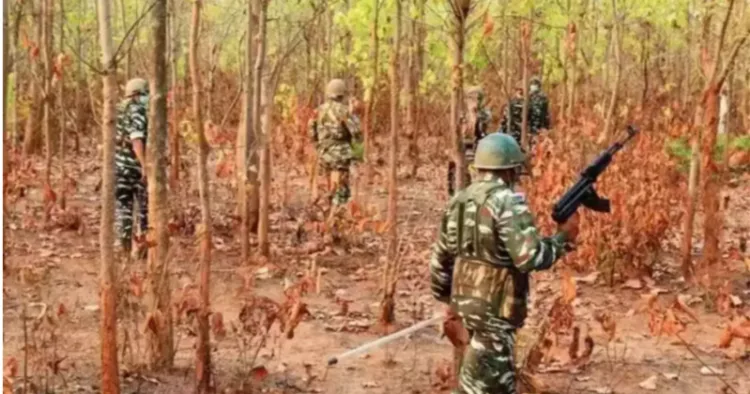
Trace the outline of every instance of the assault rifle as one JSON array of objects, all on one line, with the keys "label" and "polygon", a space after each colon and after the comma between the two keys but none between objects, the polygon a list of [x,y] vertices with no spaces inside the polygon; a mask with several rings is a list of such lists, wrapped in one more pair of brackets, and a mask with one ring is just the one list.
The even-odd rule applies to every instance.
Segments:
[{"label": "assault rifle", "polygon": [[611,212],[610,201],[605,198],[601,198],[596,192],[594,188],[597,178],[601,175],[611,162],[615,154],[624,147],[624,145],[639,132],[634,126],[630,125],[627,128],[627,137],[616,142],[596,158],[592,163],[581,172],[579,180],[563,196],[555,205],[553,209],[552,216],[553,220],[558,223],[564,223],[576,212],[580,205],[582,205],[594,211],[598,212],[607,213]]}]

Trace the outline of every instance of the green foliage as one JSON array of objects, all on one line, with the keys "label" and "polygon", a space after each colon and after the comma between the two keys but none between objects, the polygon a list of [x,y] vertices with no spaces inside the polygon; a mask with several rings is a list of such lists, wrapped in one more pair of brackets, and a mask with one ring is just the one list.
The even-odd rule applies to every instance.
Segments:
[{"label": "green foliage", "polygon": [[[726,134],[717,136],[717,139],[712,158],[716,161],[720,161],[727,150],[727,145],[732,150],[750,151],[750,136],[729,137]],[[679,138],[666,141],[666,149],[670,156],[677,160],[681,169],[688,170],[692,152],[689,141],[685,136]]]},{"label": "green foliage", "polygon": [[361,143],[353,143],[352,146],[352,154],[355,160],[360,162],[364,160],[364,145]]}]

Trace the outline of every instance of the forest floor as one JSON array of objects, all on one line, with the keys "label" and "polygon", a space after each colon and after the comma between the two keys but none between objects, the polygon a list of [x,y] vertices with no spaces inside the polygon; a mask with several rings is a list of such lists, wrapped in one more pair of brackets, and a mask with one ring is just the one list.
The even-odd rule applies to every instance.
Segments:
[{"label": "forest floor", "polygon": [[[382,336],[378,322],[385,236],[373,231],[348,231],[341,245],[328,245],[306,222],[310,211],[308,177],[302,170],[276,168],[271,214],[272,259],[240,263],[233,200],[228,178],[213,181],[214,252],[212,262],[211,310],[223,314],[227,334],[213,341],[212,362],[220,392],[242,392],[243,382],[252,382],[264,392],[305,393],[444,393],[453,353],[451,344],[436,325],[363,356],[347,359],[326,371],[327,358]],[[559,347],[550,353],[555,359],[537,377],[558,393],[750,393],[749,347],[737,340],[727,350],[717,347],[728,318],[718,313],[710,292],[684,284],[674,252],[681,236],[676,233],[653,264],[653,280],[631,281],[611,287],[605,279],[606,274],[578,273],[574,324],[586,328],[595,344],[588,364],[573,369],[565,362],[571,334],[561,335]],[[50,229],[42,224],[43,194],[39,183],[27,188],[24,197],[6,203],[4,222],[3,346],[6,375],[15,375],[13,387],[22,388],[23,365],[27,363],[28,383],[41,387],[46,383],[51,392],[99,392],[99,319],[98,302],[100,194],[96,189],[100,171],[93,152],[85,152],[67,167],[77,189],[69,198],[67,215],[54,210]],[[399,192],[399,227],[403,248],[403,266],[396,299],[396,328],[404,328],[441,310],[429,294],[427,261],[446,196],[443,169],[426,166],[416,179],[401,178]],[[175,326],[175,368],[167,373],[149,373],[138,366],[145,358],[142,314],[120,314],[119,346],[128,332],[130,347],[120,351],[120,370],[125,393],[177,393],[192,392],[195,338],[188,324]],[[254,364],[266,368],[250,370],[259,337],[238,334],[230,328],[237,325],[245,296],[250,292],[282,302],[285,282],[298,281],[314,259],[321,273],[319,293],[313,290],[303,298],[310,313],[295,329],[293,339],[280,339],[275,327]],[[182,289],[196,278],[198,253],[191,226],[199,221],[197,190],[182,186],[179,198],[172,198],[173,212],[183,212],[185,220],[171,239],[171,286],[178,303]],[[560,268],[534,274],[531,314],[519,336],[519,355],[526,354],[561,287]],[[662,303],[671,303],[678,296],[693,309],[698,322],[688,323],[680,338],[650,335],[647,299],[654,293]],[[747,237],[750,220],[750,179],[746,174],[735,179],[726,216],[725,245],[736,247],[738,236]],[[715,273],[728,281],[732,313],[750,314],[750,269],[740,256],[729,254]],[[375,186],[362,210],[385,213],[387,195],[386,186]],[[604,310],[612,314],[617,327],[612,342],[593,315]],[[145,269],[145,262],[134,262],[120,275],[124,282]],[[43,303],[51,319],[37,319]],[[44,173],[41,159],[32,166],[39,175]],[[344,314],[337,298],[351,301]],[[80,226],[70,224],[72,215],[81,219]],[[706,366],[717,368],[719,376],[711,375]],[[29,318],[23,323],[24,304]],[[188,183],[196,184],[192,173]]]}]

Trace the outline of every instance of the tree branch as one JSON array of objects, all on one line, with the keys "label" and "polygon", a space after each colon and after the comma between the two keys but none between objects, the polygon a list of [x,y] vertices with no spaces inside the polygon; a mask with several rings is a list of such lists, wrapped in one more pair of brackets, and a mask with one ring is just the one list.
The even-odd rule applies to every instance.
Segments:
[{"label": "tree branch", "polygon": [[140,15],[130,27],[123,38],[120,42],[117,48],[112,57],[115,63],[119,63],[118,55],[123,47],[124,43],[127,41],[129,36],[145,17],[155,6],[157,3],[157,1],[152,1],[145,11]]},{"label": "tree branch", "polygon": [[713,62],[712,72],[710,76],[711,79],[715,80],[716,74],[719,69],[719,66],[721,62],[721,53],[724,44],[726,33],[731,15],[735,2],[735,0],[729,0],[729,4],[724,18],[722,22],[719,38],[717,46],[715,50],[715,54]]},{"label": "tree branch", "polygon": [[72,47],[69,43],[66,42],[65,44],[71,52],[77,59],[79,61],[88,67],[91,71],[100,76],[105,74],[105,71],[93,65],[88,62],[78,53],[76,49]]},{"label": "tree branch", "polygon": [[750,35],[750,27],[741,38],[739,38],[735,43],[728,57],[728,59],[716,81],[717,86],[721,87],[728,75],[731,70],[735,60],[741,48],[744,44]]}]

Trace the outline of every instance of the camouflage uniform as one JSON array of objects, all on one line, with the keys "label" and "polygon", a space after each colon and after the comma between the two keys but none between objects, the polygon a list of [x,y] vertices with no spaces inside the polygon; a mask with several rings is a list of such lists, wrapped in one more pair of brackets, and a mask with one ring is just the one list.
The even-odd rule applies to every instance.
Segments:
[{"label": "camouflage uniform", "polygon": [[521,142],[523,111],[523,97],[514,97],[505,107],[501,121],[499,132],[502,133],[511,135],[520,145]]},{"label": "camouflage uniform", "polygon": [[549,129],[550,123],[550,116],[548,110],[548,98],[543,92],[539,91],[530,94],[529,105],[529,129],[533,135],[537,135],[541,129]]},{"label": "camouflage uniform", "polygon": [[143,180],[143,169],[133,150],[133,141],[139,139],[144,142],[144,151],[147,138],[148,120],[148,93],[143,92],[127,98],[119,103],[116,123],[115,162],[116,187],[115,194],[116,201],[115,218],[116,234],[123,247],[129,250],[132,237],[133,215],[134,200],[138,200],[140,229],[141,233],[145,233],[148,227],[148,200],[146,184]]},{"label": "camouflage uniform", "polygon": [[438,242],[434,245],[430,265],[431,287],[434,297],[442,302],[451,302],[472,338],[464,353],[459,378],[459,387],[456,393],[494,394],[503,393],[515,393],[515,367],[514,362],[515,330],[522,327],[526,316],[530,271],[549,269],[555,261],[565,253],[566,234],[561,232],[551,237],[540,237],[523,194],[514,192],[513,187],[491,172],[482,172],[476,181],[451,199],[443,217]]},{"label": "camouflage uniform", "polygon": [[[479,140],[486,136],[492,117],[490,109],[484,106],[483,98],[483,92],[478,88],[471,88],[467,94],[475,97],[467,97],[467,101],[476,100],[476,119],[473,125],[469,125],[467,118],[464,114],[460,120],[462,126],[470,126],[462,131],[465,160],[467,168],[465,173],[466,185],[472,181],[468,169],[469,164],[473,162],[474,156],[474,150]],[[454,195],[456,163],[451,160],[448,167],[448,192],[450,196]]]},{"label": "camouflage uniform", "polygon": [[352,147],[352,142],[361,140],[360,125],[358,117],[350,112],[348,107],[339,100],[329,98],[324,104],[317,108],[315,117],[309,123],[309,136],[315,144],[320,167],[326,175],[333,177],[333,189],[332,204],[337,205],[344,205],[351,196],[349,184],[349,167],[353,160]]}]

